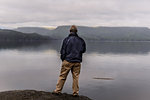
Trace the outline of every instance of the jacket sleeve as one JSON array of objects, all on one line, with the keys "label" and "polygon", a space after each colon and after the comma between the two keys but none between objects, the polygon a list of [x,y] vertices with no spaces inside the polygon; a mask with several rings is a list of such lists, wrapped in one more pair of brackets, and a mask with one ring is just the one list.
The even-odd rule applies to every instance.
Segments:
[{"label": "jacket sleeve", "polygon": [[84,40],[83,41],[83,49],[82,53],[85,53],[86,51],[86,44]]},{"label": "jacket sleeve", "polygon": [[60,53],[62,55],[60,57],[62,61],[65,59],[66,55],[66,39],[64,39],[63,42]]}]

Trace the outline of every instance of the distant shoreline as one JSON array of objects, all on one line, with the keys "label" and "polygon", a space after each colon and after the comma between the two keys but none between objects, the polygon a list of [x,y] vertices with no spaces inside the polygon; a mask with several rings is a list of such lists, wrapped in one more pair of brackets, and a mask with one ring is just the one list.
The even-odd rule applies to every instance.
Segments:
[{"label": "distant shoreline", "polygon": [[[61,41],[64,39],[50,39],[48,40],[0,40],[0,42],[44,42],[57,41]],[[150,40],[144,40],[146,41],[142,40],[138,40],[140,41],[134,40],[136,41],[132,40],[134,41],[116,41],[118,40],[114,41],[116,40],[110,41],[112,40],[108,41],[110,40],[105,41],[99,40],[89,40],[85,39],[85,41],[92,42],[150,42]]]}]

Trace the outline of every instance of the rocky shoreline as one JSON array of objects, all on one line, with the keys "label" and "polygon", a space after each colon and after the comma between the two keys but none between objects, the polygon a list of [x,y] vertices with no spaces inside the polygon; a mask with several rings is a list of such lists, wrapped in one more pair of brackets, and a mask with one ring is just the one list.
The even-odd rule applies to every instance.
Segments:
[{"label": "rocky shoreline", "polygon": [[74,97],[70,94],[63,93],[62,95],[55,95],[50,92],[41,91],[31,90],[13,90],[15,91],[10,91],[0,92],[0,100],[93,100],[89,98],[84,96]]}]

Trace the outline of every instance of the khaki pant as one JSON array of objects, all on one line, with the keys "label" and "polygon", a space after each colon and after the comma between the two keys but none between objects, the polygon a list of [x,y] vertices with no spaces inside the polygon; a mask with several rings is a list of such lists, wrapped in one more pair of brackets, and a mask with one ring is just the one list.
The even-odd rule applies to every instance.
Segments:
[{"label": "khaki pant", "polygon": [[80,93],[79,92],[79,88],[78,81],[80,72],[81,64],[79,63],[71,63],[65,60],[62,62],[62,66],[60,74],[56,87],[55,92],[61,92],[63,88],[65,82],[67,78],[67,76],[70,70],[71,70],[73,79],[72,90],[73,88],[73,95]]}]

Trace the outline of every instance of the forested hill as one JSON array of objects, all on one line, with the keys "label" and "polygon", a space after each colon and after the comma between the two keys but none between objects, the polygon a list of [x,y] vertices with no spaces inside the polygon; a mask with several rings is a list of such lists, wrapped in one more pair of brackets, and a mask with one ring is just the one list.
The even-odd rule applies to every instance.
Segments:
[{"label": "forested hill", "polygon": [[[79,36],[80,36],[88,40],[95,40],[112,41],[145,41],[150,40],[150,29],[145,27],[94,27],[96,28],[92,27],[78,27],[79,33],[78,32]],[[60,26],[62,27],[57,27],[54,31],[52,35],[50,35],[51,37],[56,38],[63,38],[68,35],[69,31],[69,26]]]},{"label": "forested hill", "polygon": [[18,28],[13,30],[25,33],[29,33],[27,34],[32,33],[37,33],[43,35],[49,35],[51,30],[49,29],[44,28],[40,27],[18,27]]},{"label": "forested hill", "polygon": [[[79,33],[78,31],[79,36],[80,36],[87,40],[94,40],[111,41],[150,41],[150,29],[146,27],[90,27],[82,26],[78,26]],[[52,37],[54,39],[62,39],[66,37],[69,33],[69,30],[70,26],[58,26],[56,29],[50,30],[42,28],[31,28],[33,27],[28,28],[23,27],[15,30],[23,32],[29,32],[29,29],[31,33],[34,32],[38,33],[38,34]]]},{"label": "forested hill", "polygon": [[25,33],[15,31],[11,30],[8,30],[0,29],[0,41],[27,41],[42,40],[47,40],[51,39],[51,38],[47,36],[43,36],[36,33],[27,34]]}]

